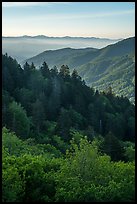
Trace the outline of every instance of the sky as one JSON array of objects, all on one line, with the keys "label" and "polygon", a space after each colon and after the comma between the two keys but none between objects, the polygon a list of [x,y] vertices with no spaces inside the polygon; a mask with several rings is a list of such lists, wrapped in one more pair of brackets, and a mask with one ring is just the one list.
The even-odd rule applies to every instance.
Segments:
[{"label": "sky", "polygon": [[2,2],[2,36],[17,36],[28,35],[32,36],[41,35],[63,37],[61,36],[92,37],[110,38],[114,39],[121,38],[126,38],[130,37],[135,36],[135,2]]}]

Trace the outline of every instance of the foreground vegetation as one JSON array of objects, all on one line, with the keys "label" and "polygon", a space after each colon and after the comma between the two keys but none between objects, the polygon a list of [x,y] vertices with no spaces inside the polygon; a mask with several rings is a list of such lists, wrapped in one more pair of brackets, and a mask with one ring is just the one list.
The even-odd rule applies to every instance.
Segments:
[{"label": "foreground vegetation", "polygon": [[95,138],[92,142],[88,141],[86,137],[81,136],[77,133],[74,134],[74,138],[70,142],[69,150],[66,151],[66,154],[59,154],[56,148],[46,145],[34,144],[34,141],[29,139],[25,141],[20,140],[15,134],[11,133],[5,128],[3,128],[3,198],[3,202],[22,202],[20,201],[29,202],[33,201],[54,202],[74,202],[113,201],[134,201],[135,186],[135,166],[134,161],[125,163],[124,161],[113,162],[110,157],[105,154],[101,154],[98,149],[99,148],[97,140]]},{"label": "foreground vegetation", "polygon": [[3,153],[2,168],[3,202],[29,202],[33,201],[56,202],[68,202],[72,201],[76,202],[119,201],[134,201],[135,197],[135,143],[135,107],[127,98],[115,96],[110,86],[105,92],[100,93],[89,87],[81,79],[75,69],[70,76],[69,67],[65,65],[61,66],[60,71],[55,67],[50,71],[45,61],[38,71],[33,63],[30,65],[26,63],[23,69],[16,61],[7,55],[3,55],[2,58],[2,85],[3,89],[2,96],[2,124],[3,128],[2,137],[2,148]]}]

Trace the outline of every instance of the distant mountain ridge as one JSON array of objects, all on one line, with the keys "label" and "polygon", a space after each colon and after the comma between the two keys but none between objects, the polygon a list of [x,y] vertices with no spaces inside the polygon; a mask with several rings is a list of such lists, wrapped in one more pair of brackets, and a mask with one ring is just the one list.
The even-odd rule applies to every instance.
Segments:
[{"label": "distant mountain ridge", "polygon": [[31,36],[23,35],[25,36],[11,37],[2,37],[2,52],[3,54],[7,53],[14,58],[16,58],[19,63],[22,61],[34,56],[46,50],[54,50],[69,47],[77,49],[90,47],[95,48],[102,48],[108,45],[113,44],[121,40],[122,39],[109,39],[105,38],[87,37],[72,37],[68,36],[60,37],[53,37],[42,35],[35,36]]},{"label": "distant mountain ridge", "polygon": [[22,65],[27,61],[29,64],[33,62],[38,68],[45,60],[51,69],[55,64],[59,68],[63,63],[69,66],[70,70],[76,69],[80,75],[86,82],[90,86],[92,86],[100,90],[104,90],[111,85],[115,93],[126,96],[132,100],[134,100],[135,92],[134,88],[135,86],[135,37],[131,37],[123,40],[111,45],[106,46],[105,48],[99,49],[90,48],[82,49],[76,49],[68,48],[56,50],[45,51],[36,56],[24,61]]},{"label": "distant mountain ridge", "polygon": [[46,38],[53,38],[51,39],[55,38],[58,39],[62,38],[71,39],[96,39],[94,40],[98,39],[103,40],[118,41],[123,40],[122,38],[115,39],[107,38],[91,37],[87,37],[77,36],[78,37],[74,36],[61,36],[63,37],[57,36],[52,36],[40,35],[32,36],[26,35],[22,35],[24,36],[3,36],[1,37],[6,39],[7,38],[36,38],[40,39],[43,38],[41,39]]}]

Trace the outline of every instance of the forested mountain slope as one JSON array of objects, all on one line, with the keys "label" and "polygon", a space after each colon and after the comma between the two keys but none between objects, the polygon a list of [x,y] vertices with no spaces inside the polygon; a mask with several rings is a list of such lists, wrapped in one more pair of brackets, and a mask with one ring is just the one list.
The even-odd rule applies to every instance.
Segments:
[{"label": "forested mountain slope", "polygon": [[2,162],[2,201],[5,202],[110,202],[130,202],[135,201],[135,107],[127,98],[115,96],[110,86],[105,92],[100,93],[92,88],[88,87],[75,70],[71,74],[68,66],[62,65],[59,71],[56,67],[50,70],[45,62],[41,65],[40,69],[36,69],[34,65],[26,63],[22,69],[17,61],[6,55],[2,55],[2,60]]},{"label": "forested mountain slope", "polygon": [[46,61],[50,68],[51,68],[56,65],[56,66],[60,66],[63,64],[68,64],[66,65],[75,67],[79,65],[84,64],[88,61],[91,60],[91,55],[96,56],[97,56],[96,51],[99,49],[91,48],[77,49],[67,48],[63,48],[65,49],[52,50],[46,51],[40,54],[22,62],[21,64],[23,65],[26,62],[30,63],[29,64],[33,62],[37,68],[42,65],[43,61]]},{"label": "forested mountain slope", "polygon": [[[88,128],[92,127],[94,131],[103,135],[107,134],[109,131],[113,132],[116,136],[126,140],[127,138],[134,141],[134,105],[131,105],[127,98],[119,97],[114,96],[110,87],[105,92],[100,94],[92,88],[88,87],[75,70],[70,75],[69,67],[62,65],[59,72],[56,67],[50,70],[44,61],[43,65],[38,69],[35,68],[34,64],[29,65],[27,62],[24,66],[23,70],[18,63],[10,57],[3,55],[2,63],[3,69],[2,75],[3,89],[3,107],[4,115],[3,124],[14,130],[16,126],[14,123],[15,118],[11,119],[13,112],[17,109],[21,108],[16,102],[20,103],[27,113],[27,116],[24,115],[25,119],[24,124],[25,132],[21,133],[27,137],[30,133],[30,129],[34,135],[39,135],[41,131],[46,131],[47,126],[45,121],[52,121],[56,122],[56,131],[66,140],[70,139],[70,128],[74,128],[82,130],[88,130]],[[9,111],[12,113],[10,117]]]},{"label": "forested mountain slope", "polygon": [[112,86],[113,90],[115,94],[127,96],[131,101],[134,101],[135,92],[134,88],[135,84],[135,77],[134,79],[135,73],[135,38],[133,37],[121,41],[115,44],[106,47],[101,49],[94,49],[90,48],[86,49],[73,49],[69,48],[51,51],[46,51],[38,55],[23,62],[23,65],[26,61],[31,64],[33,62],[38,68],[45,60],[51,69],[55,64],[59,68],[63,64],[68,65],[71,71],[75,68],[78,72],[81,77],[86,81],[87,85],[92,86],[100,90],[105,90],[108,86]]}]

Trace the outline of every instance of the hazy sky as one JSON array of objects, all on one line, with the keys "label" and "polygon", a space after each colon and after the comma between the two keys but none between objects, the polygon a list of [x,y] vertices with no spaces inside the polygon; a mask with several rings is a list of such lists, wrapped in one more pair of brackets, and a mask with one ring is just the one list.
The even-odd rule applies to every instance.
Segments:
[{"label": "hazy sky", "polygon": [[125,38],[135,36],[135,2],[2,2],[2,35],[5,36],[35,35],[60,36],[73,36],[94,37],[117,38]]}]

